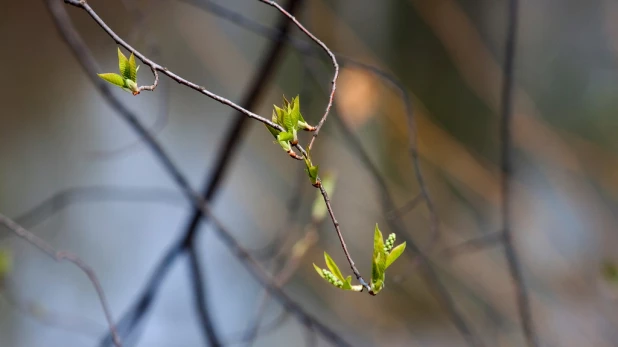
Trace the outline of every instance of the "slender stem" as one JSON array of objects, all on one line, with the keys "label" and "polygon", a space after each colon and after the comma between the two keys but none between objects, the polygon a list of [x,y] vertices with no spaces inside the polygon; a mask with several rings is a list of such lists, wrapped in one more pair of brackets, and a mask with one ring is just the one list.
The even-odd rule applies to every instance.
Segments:
[{"label": "slender stem", "polygon": [[[302,200],[304,184],[307,180],[305,170],[299,170],[289,200],[285,205],[288,206],[286,218],[279,230],[272,243],[280,244],[278,248],[272,248],[272,262],[271,273],[277,273],[276,278],[282,286],[288,279],[282,279],[282,272],[287,265],[278,266],[279,260],[285,257],[291,248],[287,246],[287,241],[295,234],[289,232],[289,226],[295,222],[298,218]],[[262,295],[257,306],[256,313],[253,315],[254,319],[250,321],[243,335],[244,339],[247,343],[247,347],[250,347],[258,335],[264,312],[267,306],[269,295],[265,290],[262,290]],[[313,220],[312,223],[315,239],[311,239],[312,243],[317,241],[318,235],[316,230],[318,221]],[[287,264],[291,263],[292,254]],[[305,234],[305,240],[309,233],[310,231]],[[278,242],[276,240],[284,240]]]},{"label": "slender stem", "polygon": [[[431,238],[428,243],[424,246],[424,251],[429,252],[435,245],[440,237],[439,222],[438,216],[423,173],[420,162],[418,148],[418,141],[416,120],[411,99],[404,86],[401,82],[389,74],[373,66],[339,55],[338,56],[347,64],[355,66],[370,72],[387,82],[400,93],[401,99],[404,105],[408,123],[408,149],[413,167],[414,173],[416,179],[420,190],[420,194],[414,197],[410,203],[409,211],[416,206],[419,196],[425,201],[429,214]],[[348,127],[345,123],[341,122],[343,127]]]},{"label": "slender stem", "polygon": [[[146,20],[157,10],[157,5],[160,5],[161,1],[151,1],[146,9],[140,7],[137,0],[121,0],[122,4],[131,20],[132,25],[131,30],[128,35],[128,42],[144,42],[148,47],[144,49],[152,59],[157,60],[161,54],[161,50]],[[167,84],[157,90],[160,92],[158,111],[151,126],[152,131],[157,135],[164,129],[167,124],[169,116],[169,107],[171,95],[171,86]],[[142,145],[140,138],[135,141],[121,145],[113,149],[88,151],[90,155],[99,160],[108,160],[114,157],[128,153],[138,148]],[[155,81],[153,85],[153,90],[158,84],[158,73],[155,69]]]},{"label": "slender stem", "polygon": [[185,200],[177,192],[170,189],[150,187],[113,186],[99,185],[91,185],[93,186],[72,187],[62,190],[43,200],[32,208],[13,219],[25,228],[33,228],[69,205],[81,202],[105,202],[109,201],[122,202],[139,202],[162,203],[181,206],[186,205]]},{"label": "slender stem", "polygon": [[148,86],[140,86],[136,94],[139,94],[140,92],[145,90],[150,91],[154,91],[158,84],[159,80],[159,75],[157,69],[155,69],[151,64],[151,69],[155,79],[154,80],[153,84]]},{"label": "slender stem", "polygon": [[[342,234],[339,223],[336,218],[333,211],[329,197],[327,192],[323,186],[319,177],[317,177],[317,183],[313,185],[320,190],[322,196],[336,231],[338,237],[345,255],[350,266],[355,276],[362,286],[362,287],[367,289],[368,293],[372,295],[377,295],[371,288],[363,278],[356,266],[350,254],[345,241]],[[305,158],[309,161],[309,165],[313,165],[310,158],[307,153],[302,146],[298,145],[294,146],[299,149],[303,154],[304,158]]]},{"label": "slender stem", "polygon": [[58,262],[65,261],[72,263],[85,273],[94,287],[97,294],[111,333],[113,338],[113,342],[117,347],[121,347],[122,344],[117,332],[107,300],[102,287],[93,269],[80,258],[76,255],[72,253],[64,251],[57,251],[49,244],[4,215],[0,214],[0,224],[3,225],[17,236],[23,239],[40,250],[45,253],[51,258]]},{"label": "slender stem", "polygon": [[351,257],[345,241],[342,234],[339,223],[336,218],[334,214],[328,194],[325,189],[322,185],[318,185],[318,189],[319,188],[334,226],[338,237],[345,255],[350,266],[354,274],[363,287],[366,288],[371,295],[375,295],[371,288],[363,278],[360,273]]},{"label": "slender stem", "polygon": [[191,243],[187,251],[189,259],[189,272],[192,288],[194,294],[195,306],[197,310],[200,326],[206,340],[211,347],[218,347],[223,345],[220,339],[211,316],[211,310],[208,302],[206,282],[204,280],[204,272],[200,262],[198,250],[195,243]]},{"label": "slender stem", "polygon": [[[276,271],[275,280],[278,285],[281,286],[285,285],[293,276],[300,264],[300,262],[306,251],[317,242],[318,237],[316,224],[311,224],[306,228],[304,237],[296,242],[296,243],[292,248],[288,258],[281,268]],[[246,332],[247,347],[251,346],[258,334],[262,317],[267,306],[270,295],[264,290],[256,310],[255,318],[251,323]],[[301,251],[293,252],[300,247]],[[302,245],[299,247],[295,246]]]},{"label": "slender stem", "polygon": [[[207,173],[201,195],[205,201],[210,202],[214,200],[231,165],[243,142],[242,140],[249,126],[249,118],[245,117],[243,113],[237,112],[234,117],[219,148],[212,171]],[[242,104],[244,108],[249,109],[255,108],[266,91],[272,74],[274,74],[284,50],[283,40],[275,40],[262,60],[255,76],[243,99]],[[201,223],[209,219],[202,214],[200,209],[194,208],[186,223],[180,237],[183,249],[191,251],[191,257],[194,258],[194,242]],[[200,316],[205,317],[204,312],[208,301],[204,294],[205,286],[193,285],[194,293],[198,301]],[[283,15],[278,24],[282,36],[286,34],[292,25]],[[194,260],[192,268],[192,276],[196,281],[200,281],[200,277],[204,275],[202,271],[198,271],[197,260]],[[300,9],[303,0],[290,0],[288,7],[292,13]],[[158,266],[169,266],[166,262]],[[161,259],[167,259],[166,255]],[[214,344],[211,340],[210,345]]]},{"label": "slender stem", "polygon": [[502,233],[506,259],[516,293],[517,304],[522,327],[528,346],[535,347],[539,345],[538,338],[535,331],[528,293],[524,283],[521,266],[513,244],[513,238],[511,226],[511,189],[512,161],[511,156],[512,148],[511,129],[514,79],[514,66],[518,21],[518,0],[508,0],[508,23],[505,50],[504,73],[501,98],[501,122],[500,126],[501,142],[501,167],[502,175],[501,180],[502,202],[501,206],[502,218]]},{"label": "slender stem", "polygon": [[[470,346],[483,346],[482,341],[468,325],[462,314],[458,310],[453,299],[442,283],[429,260],[412,239],[405,234],[405,227],[399,217],[395,214],[394,218],[387,218],[388,225],[407,242],[413,252],[405,252],[414,262],[419,264],[420,268],[424,271],[427,283],[433,290],[432,292],[448,314],[452,322]],[[339,118],[335,117],[340,125],[345,137],[351,144],[363,164],[369,171],[371,175],[379,186],[383,201],[382,205],[384,213],[388,214],[396,209],[393,199],[380,172],[370,159],[367,153],[348,127]],[[271,38],[278,34],[276,30],[266,27],[255,21],[232,10],[208,1],[207,5],[203,2],[196,2],[196,0],[181,0],[202,8],[251,31]],[[366,70],[376,74],[392,82],[397,81],[387,73],[369,65],[356,62],[346,57],[338,55],[340,59],[345,59],[346,62],[357,65]],[[285,41],[292,45],[301,53],[311,56],[316,52],[304,41],[287,36]],[[410,118],[411,106],[408,95],[400,83],[392,83],[396,88],[400,90],[402,97],[406,103],[407,112]],[[312,77],[317,75],[317,69],[312,69]],[[432,218],[432,222],[438,219]]]},{"label": "slender stem", "polygon": [[[467,323],[463,316],[459,311],[452,297],[440,279],[436,271],[433,267],[428,257],[415,240],[408,236],[405,225],[399,216],[394,216],[397,218],[387,218],[387,222],[389,226],[407,245],[411,252],[404,252],[411,259],[413,263],[418,265],[425,275],[425,281],[430,288],[432,293],[448,314],[451,320],[470,346],[484,346],[482,341]],[[389,191],[388,187],[384,178],[363,147],[361,142],[352,132],[348,125],[343,122],[340,117],[334,117],[335,121],[339,125],[345,140],[349,142],[355,153],[359,158],[361,162],[370,173],[378,186],[381,194],[383,214],[388,214],[392,211],[396,210],[394,200]],[[317,69],[311,69],[314,71],[313,76],[319,75]]]},{"label": "slender stem", "polygon": [[[400,93],[405,108],[409,126],[409,147],[412,162],[421,193],[414,198],[414,205],[418,202],[417,198],[422,197],[428,208],[430,216],[430,225],[432,237],[428,244],[424,246],[425,251],[430,250],[436,243],[439,237],[439,220],[421,169],[417,147],[416,124],[411,100],[403,84],[387,72],[371,65],[356,61],[349,57],[335,53],[336,57],[343,62],[357,67],[374,74],[389,83]],[[265,26],[246,16],[211,1],[179,0],[210,12],[239,26],[273,40],[277,40],[281,32],[276,29]],[[336,121],[340,124],[346,138],[355,149],[370,172],[376,178],[382,189],[386,187],[378,171],[369,159],[360,142],[353,135],[348,127],[336,116]],[[316,49],[306,41],[286,35],[284,38],[286,42],[291,45],[304,56],[316,56]],[[396,218],[394,204],[390,203],[394,208],[387,212],[387,216]],[[316,69],[308,69],[314,71]]]},{"label": "slender stem", "polygon": [[[64,2],[82,9],[89,14],[92,19],[117,43],[126,49],[131,52],[145,64],[149,66],[152,70],[161,72],[180,84],[184,85],[201,93],[244,114],[249,117],[259,121],[281,131],[285,130],[277,124],[250,111],[235,103],[230,100],[211,92],[204,87],[188,80],[174,73],[170,70],[158,64],[150,59],[127,43],[112,30],[98,15],[88,4],[85,0],[64,0]],[[144,90],[153,90],[149,87],[145,87]],[[155,79],[158,77],[155,73]]]},{"label": "slender stem", "polygon": [[128,109],[114,97],[106,83],[95,77],[98,66],[82,40],[73,27],[67,13],[57,0],[46,0],[47,4],[58,29],[62,37],[73,51],[77,59],[102,95],[109,104],[132,128],[142,138],[153,154],[171,177],[193,207],[198,209],[211,220],[219,237],[232,253],[248,271],[260,285],[267,289],[272,296],[287,310],[294,314],[304,324],[310,324],[326,339],[339,346],[349,346],[351,345],[329,327],[304,310],[301,306],[290,298],[261,267],[253,257],[239,243],[212,212],[209,204],[193,191],[187,179],[173,162],[162,146],[137,118],[135,114]]},{"label": "slender stem", "polygon": [[[420,195],[427,205],[430,216],[431,240],[424,247],[425,251],[431,250],[439,237],[439,219],[422,172],[417,147],[417,128],[411,100],[403,84],[390,74],[374,66],[357,61],[349,57],[332,52],[337,58],[347,64],[358,67],[371,73],[390,83],[400,94],[405,107],[409,128],[409,149],[414,170],[421,191]],[[281,32],[276,29],[265,26],[246,16],[211,1],[179,0],[213,13],[218,16],[246,29],[277,41]],[[359,154],[371,173],[378,179],[380,173],[370,165],[370,161],[359,141],[354,138],[345,124],[337,116],[335,119],[347,133],[346,137]],[[286,35],[283,39],[298,51],[305,56],[316,56],[316,49],[306,41]],[[386,214],[394,218],[395,209],[394,208]],[[385,185],[379,182],[381,186]]]},{"label": "slender stem", "polygon": [[313,133],[313,136],[308,146],[309,152],[312,148],[315,140],[319,133],[319,132],[327,118],[333,103],[339,71],[339,65],[334,53],[320,40],[302,25],[294,16],[289,13],[274,1],[268,0],[258,0],[264,3],[274,7],[289,18],[289,19],[295,23],[298,28],[321,47],[330,57],[335,70],[331,84],[332,85],[328,101],[325,112]]}]

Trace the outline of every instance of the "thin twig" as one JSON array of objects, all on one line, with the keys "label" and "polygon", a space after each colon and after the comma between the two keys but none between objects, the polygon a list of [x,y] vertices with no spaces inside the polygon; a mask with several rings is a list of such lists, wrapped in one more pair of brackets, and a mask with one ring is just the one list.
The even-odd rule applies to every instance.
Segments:
[{"label": "thin twig", "polygon": [[507,8],[508,12],[507,16],[508,23],[505,50],[504,73],[501,98],[501,121],[500,126],[501,144],[500,148],[501,156],[501,168],[502,174],[501,181],[502,201],[501,205],[503,242],[509,270],[516,292],[516,297],[523,333],[529,347],[535,347],[539,345],[538,338],[535,331],[528,293],[524,283],[521,267],[514,246],[511,225],[511,186],[512,164],[511,153],[512,149],[511,130],[514,76],[514,65],[518,25],[518,0],[509,0]]},{"label": "thin twig", "polygon": [[[452,322],[470,346],[485,346],[481,340],[468,325],[462,315],[458,310],[452,297],[439,278],[428,257],[418,244],[406,233],[406,227],[401,219],[398,215],[397,218],[386,219],[389,226],[405,242],[412,252],[404,252],[410,258],[413,264],[417,264],[423,271],[427,285],[433,289],[431,292],[442,306],[448,314]],[[374,180],[378,185],[382,200],[382,208],[385,215],[392,211],[396,210],[396,207],[385,180],[377,167],[371,160],[368,154],[358,139],[352,132],[348,125],[338,117],[334,117],[344,136],[344,140],[348,141],[361,162],[370,173]],[[317,76],[317,69],[314,69],[313,77]]]},{"label": "thin twig", "polygon": [[210,314],[211,310],[208,301],[206,284],[204,280],[204,273],[200,261],[197,247],[197,243],[193,242],[189,246],[187,250],[189,261],[189,272],[191,280],[192,289],[199,320],[205,339],[211,347],[218,347],[223,345],[219,337]]},{"label": "thin twig", "polygon": [[307,325],[305,328],[306,332],[305,333],[305,347],[315,347],[317,344],[317,337],[315,333],[315,331],[311,325]]},{"label": "thin twig", "polygon": [[[228,129],[217,155],[213,171],[206,176],[201,196],[207,202],[213,201],[241,144],[241,140],[249,125],[248,119],[241,112],[237,112],[231,125]],[[270,77],[275,71],[284,49],[283,42],[279,40],[274,42],[262,62],[260,67],[242,102],[243,108],[252,109],[256,107],[266,90]],[[199,209],[194,209],[181,235],[183,248],[195,253],[193,246],[201,222],[209,220]],[[204,294],[205,286],[193,285],[194,293],[198,300],[200,315],[204,316],[207,299]],[[202,271],[198,271],[197,260],[192,262],[192,276],[196,281],[200,281],[199,277],[205,276]],[[302,0],[291,0],[287,6],[293,14],[301,8]],[[278,25],[283,35],[287,33],[291,26],[290,21],[282,18]],[[211,346],[214,341],[210,340]],[[195,257],[194,253],[191,257]]]},{"label": "thin twig", "polygon": [[[425,202],[429,213],[431,239],[425,246],[424,251],[429,252],[436,244],[440,236],[438,216],[421,168],[418,150],[418,144],[416,120],[411,99],[402,83],[391,75],[373,66],[364,63],[358,62],[348,58],[344,60],[346,64],[356,66],[372,73],[386,81],[395,89],[399,91],[401,99],[404,105],[408,123],[408,147],[415,177],[419,186],[420,194]],[[418,196],[415,196],[411,202],[413,203]],[[347,124],[340,122],[343,126],[347,127]]]},{"label": "thin twig", "polygon": [[[307,250],[313,246],[317,242],[318,238],[317,230],[315,225],[311,225],[306,228],[306,232],[303,238],[297,241],[295,245],[292,248],[289,257],[280,270],[276,272],[275,279],[276,283],[281,287],[289,281],[297,269],[301,261]],[[247,342],[247,347],[251,347],[258,334],[262,317],[267,306],[269,296],[267,292],[264,291],[256,310],[255,318],[250,325],[246,332],[245,338]]]},{"label": "thin twig", "polygon": [[[193,242],[203,216],[199,209],[195,209],[187,222],[187,226],[181,236],[173,246],[169,248],[155,268],[153,273],[144,290],[135,301],[133,307],[120,319],[119,328],[121,332],[125,326],[131,332],[149,309],[158,290],[158,285],[163,281],[155,276],[165,276],[168,269],[179,255]],[[202,198],[209,203],[214,199],[242,142],[243,137],[249,126],[248,118],[241,112],[237,112],[226,134],[215,159],[212,172],[205,183],[202,192]],[[242,103],[246,109],[251,109],[257,106],[262,95],[267,88],[266,84],[274,72],[283,49],[283,45],[280,40],[276,40],[265,57]],[[282,31],[282,35],[289,30],[290,25],[288,20],[281,20],[278,26]],[[302,0],[295,0],[290,3],[290,11],[295,12]]]},{"label": "thin twig", "polygon": [[333,77],[331,90],[325,112],[315,129],[313,133],[313,136],[307,148],[310,151],[319,132],[327,118],[333,103],[336,88],[336,84],[339,73],[339,65],[334,53],[320,40],[316,37],[308,30],[292,15],[275,2],[268,0],[258,0],[276,8],[294,22],[298,28],[320,46],[330,57],[335,71]]},{"label": "thin twig", "polygon": [[[482,342],[471,329],[458,311],[451,296],[441,283],[427,258],[407,235],[399,218],[387,219],[391,228],[398,233],[412,246],[413,253],[405,252],[411,257],[413,262],[420,262],[425,273],[428,285],[435,289],[434,294],[447,312],[456,327],[471,346],[483,346]],[[232,10],[226,8],[211,1],[181,0],[214,13],[220,17],[230,21],[255,33],[272,38],[277,34],[276,30],[264,26]],[[356,153],[378,184],[382,193],[384,213],[388,215],[391,211],[395,211],[396,207],[383,178],[376,166],[372,163],[367,153],[358,140],[354,136],[349,128],[340,121],[339,117],[335,117],[347,140],[351,142]],[[395,79],[387,73],[371,66],[353,61],[349,58],[337,55],[341,59],[376,74],[392,83],[400,91],[404,101],[409,98],[402,85]],[[286,42],[290,44],[303,54],[310,56],[316,52],[306,42],[286,35]],[[437,217],[432,217],[430,222],[435,223],[431,230],[437,230]],[[407,110],[411,112],[411,102],[406,102]],[[316,76],[314,68],[312,76]],[[416,174],[421,172],[417,169]]]},{"label": "thin twig", "polygon": [[15,218],[15,221],[26,228],[32,228],[43,222],[69,205],[84,202],[147,202],[167,204],[176,206],[186,204],[186,200],[175,191],[166,188],[148,187],[143,187],[92,185],[94,186],[71,187],[54,194]]},{"label": "thin twig", "polygon": [[96,291],[112,336],[114,345],[121,347],[122,343],[117,333],[116,329],[108,303],[102,287],[93,269],[80,258],[76,255],[72,253],[64,251],[57,251],[45,241],[27,230],[6,216],[0,214],[0,224],[3,225],[17,236],[23,239],[46,254],[57,262],[67,261],[73,264],[86,274]]},{"label": "thin twig", "polygon": [[[288,282],[300,264],[300,261],[308,249],[314,245],[318,241],[317,225],[313,223],[307,227],[304,237],[296,242],[296,243],[291,249],[289,257],[279,270],[276,270],[275,280],[279,286],[282,286]],[[267,306],[269,296],[267,292],[264,290],[256,311],[255,318],[249,325],[246,331],[245,336],[247,342],[247,346],[251,346],[258,334],[262,317]]]},{"label": "thin twig", "polygon": [[[150,127],[150,131],[154,134],[157,135],[164,130],[168,122],[170,105],[171,89],[169,85],[164,84],[165,87],[159,87],[160,97],[158,97],[160,106],[159,104],[157,112],[155,116],[155,120]],[[137,140],[133,140],[129,143],[121,145],[119,147],[107,150],[99,150],[89,151],[88,156],[92,156],[96,160],[109,160],[114,159],[122,155],[126,155],[135,150],[139,150],[143,144],[138,138]]]},{"label": "thin twig", "polygon": [[64,8],[58,0],[47,0],[47,4],[61,36],[73,51],[77,59],[99,91],[109,104],[132,128],[135,132],[141,136],[154,155],[159,161],[194,208],[199,208],[203,214],[209,217],[218,235],[225,245],[249,272],[259,284],[266,288],[275,299],[287,310],[294,314],[303,323],[310,324],[329,341],[339,346],[351,346],[345,340],[327,326],[308,313],[297,303],[290,298],[265,272],[250,254],[245,250],[212,212],[210,206],[193,191],[186,178],[179,170],[161,146],[135,116],[132,112],[116,99],[107,85],[95,77],[98,70],[96,62],[75,30]]},{"label": "thin twig", "polygon": [[[146,25],[146,20],[156,8],[151,1],[148,6],[148,12],[143,11],[138,4],[138,0],[122,0],[123,5],[132,21],[132,29],[128,37],[128,42],[137,42],[144,30],[146,33],[144,40],[148,42],[147,47],[147,53],[154,61],[160,57],[160,50],[157,41],[152,37],[150,29]],[[169,116],[171,89],[169,84],[165,84],[162,92],[160,86],[158,90],[162,95],[158,98],[159,102],[158,111],[154,121],[151,127],[151,131],[156,134],[162,131],[167,124]],[[89,153],[97,159],[102,160],[111,159],[121,154],[126,154],[141,147],[142,142],[138,139],[130,143],[111,150],[96,150]]]},{"label": "thin twig", "polygon": [[317,187],[319,188],[334,226],[338,237],[347,260],[353,272],[357,279],[363,287],[367,289],[368,293],[372,295],[376,295],[366,281],[364,280],[351,257],[341,231],[339,223],[336,218],[332,209],[331,203],[328,194],[322,184]]},{"label": "thin twig", "polygon": [[[279,264],[282,259],[287,253],[286,251],[290,249],[285,242],[295,235],[290,230],[289,226],[294,224],[294,221],[298,219],[303,196],[302,191],[305,186],[306,176],[304,169],[300,169],[295,180],[294,190],[290,195],[289,201],[285,204],[288,206],[286,218],[284,222],[279,228],[278,232],[271,243],[277,242],[280,248],[272,248],[272,254],[270,258],[272,261],[271,273],[276,273],[275,280],[282,285],[288,280],[283,281],[281,272],[287,265],[283,264]],[[258,336],[262,319],[269,297],[268,293],[263,289],[261,298],[258,302],[256,313],[251,316],[255,318],[250,321],[243,335],[244,338],[247,343],[247,347],[252,345],[252,344]]]},{"label": "thin twig", "polygon": [[[483,346],[482,342],[465,321],[463,317],[458,311],[451,296],[439,279],[426,256],[411,238],[405,234],[405,229],[398,217],[394,219],[386,219],[390,227],[399,234],[410,246],[413,252],[405,252],[411,257],[413,262],[419,262],[425,274],[428,285],[434,288],[432,292],[448,313],[453,323],[471,346]],[[361,157],[361,161],[370,172],[380,187],[383,200],[383,208],[385,215],[396,209],[395,205],[384,180],[379,171],[371,161],[367,153],[349,129],[339,118],[335,117],[348,140],[354,144],[355,153]],[[273,31],[233,11],[209,1],[207,6],[202,7],[208,10],[215,12],[223,18],[263,35],[272,37]],[[301,41],[296,40],[288,36],[287,41],[300,51],[311,54],[312,50]],[[182,0],[201,7],[203,3],[196,3],[190,0]],[[399,88],[404,98],[408,98],[404,88]],[[314,72],[311,77],[316,77]],[[385,72],[382,76],[388,76]],[[397,83],[395,87],[401,87]],[[380,71],[375,69],[369,71]],[[395,81],[391,76],[390,80]]]},{"label": "thin twig", "polygon": [[[439,237],[439,221],[420,166],[420,161],[416,150],[417,144],[415,119],[411,100],[404,86],[394,77],[387,72],[374,66],[357,61],[349,57],[334,52],[335,56],[346,64],[352,65],[374,74],[387,82],[400,93],[405,109],[410,128],[409,137],[409,143],[412,163],[422,196],[426,203],[430,214],[431,241],[424,247],[425,251],[430,250],[436,243]],[[209,0],[204,1],[188,0],[179,0],[210,12],[239,26],[273,40],[277,39],[281,33],[276,29],[265,26],[241,14]],[[346,124],[345,124],[336,116],[336,120],[344,132],[348,141],[356,151],[367,168],[378,181],[382,189],[386,189],[386,185],[377,168],[371,161],[359,140],[355,138]],[[310,56],[316,56],[317,48],[313,47],[309,42],[286,35],[283,39],[305,57]],[[392,203],[393,209],[384,212],[391,218],[395,210],[394,203]]]},{"label": "thin twig", "polygon": [[154,76],[154,81],[152,85],[142,86],[140,86],[135,94],[139,94],[140,92],[145,90],[148,91],[154,91],[155,89],[158,85],[159,79],[159,75],[157,69],[151,65],[151,70]]},{"label": "thin twig", "polygon": [[[250,111],[235,103],[230,100],[211,92],[204,87],[185,79],[153,61],[127,43],[114,32],[98,15],[88,4],[85,0],[64,0],[65,3],[75,6],[84,10],[115,42],[131,52],[145,64],[149,66],[155,74],[155,83],[158,83],[158,74],[155,72],[161,72],[180,84],[184,85],[205,95],[240,112],[249,117],[259,121],[281,131],[285,130],[277,124]],[[139,87],[143,90],[154,90],[155,84],[151,86]]]}]

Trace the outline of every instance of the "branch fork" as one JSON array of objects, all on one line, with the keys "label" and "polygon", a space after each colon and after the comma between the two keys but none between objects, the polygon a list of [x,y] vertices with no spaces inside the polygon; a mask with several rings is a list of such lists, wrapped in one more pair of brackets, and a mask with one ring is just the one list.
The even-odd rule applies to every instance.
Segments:
[{"label": "branch fork", "polygon": [[[327,118],[333,103],[339,71],[339,65],[333,52],[321,41],[309,31],[292,15],[275,2],[267,0],[258,0],[275,8],[290,19],[295,25],[315,42],[331,57],[335,70],[332,82],[332,87],[324,114],[316,126],[309,125],[303,118],[300,112],[299,97],[294,98],[291,102],[284,98],[283,108],[275,107],[271,120],[262,117],[229,100],[209,91],[204,87],[183,78],[151,60],[128,44],[113,31],[96,13],[85,0],[63,0],[68,4],[78,7],[86,11],[95,22],[115,41],[121,46],[132,53],[129,59],[123,56],[119,49],[119,64],[121,75],[105,74],[99,76],[109,82],[129,91],[134,95],[138,95],[143,91],[154,91],[158,84],[160,72],[166,75],[177,82],[206,95],[211,98],[231,107],[246,115],[263,123],[275,138],[277,143],[287,152],[289,156],[297,160],[304,160],[307,166],[306,170],[313,186],[320,190],[347,259],[354,274],[361,285],[355,288],[360,292],[364,288],[373,296],[383,287],[384,264],[387,254],[374,252],[374,268],[372,275],[371,285],[365,281],[356,267],[348,251],[338,223],[334,215],[330,201],[318,175],[318,166],[313,164],[309,154],[318,135]],[[154,75],[154,84],[137,87],[137,68],[135,64],[135,57],[139,58],[142,62],[150,67]],[[314,132],[306,151],[299,143],[297,135],[299,130]],[[381,268],[376,272],[376,256],[381,257]],[[302,155],[297,154],[292,148],[298,149]]]}]

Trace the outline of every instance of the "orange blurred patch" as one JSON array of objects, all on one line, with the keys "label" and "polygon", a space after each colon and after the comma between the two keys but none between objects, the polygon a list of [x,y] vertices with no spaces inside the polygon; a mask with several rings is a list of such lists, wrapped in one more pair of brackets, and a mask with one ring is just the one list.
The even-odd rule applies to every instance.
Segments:
[{"label": "orange blurred patch", "polygon": [[369,118],[376,114],[382,95],[379,81],[375,77],[367,71],[355,68],[347,68],[343,69],[338,80],[338,85],[336,97],[336,106],[337,110],[346,123],[351,127],[355,129],[365,124]]}]

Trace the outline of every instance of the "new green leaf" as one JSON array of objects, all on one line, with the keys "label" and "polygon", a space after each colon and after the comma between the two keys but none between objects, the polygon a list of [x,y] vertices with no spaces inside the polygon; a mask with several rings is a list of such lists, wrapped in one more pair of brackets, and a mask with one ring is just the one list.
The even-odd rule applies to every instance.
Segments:
[{"label": "new green leaf", "polygon": [[300,100],[298,95],[297,95],[293,102],[293,112],[297,113],[297,120],[304,123],[305,121],[300,110]]},{"label": "new green leaf", "polygon": [[136,83],[137,81],[137,67],[135,57],[133,53],[131,53],[128,63],[129,76],[128,78],[132,81]]},{"label": "new green leaf", "polygon": [[395,260],[397,260],[404,251],[406,246],[406,242],[403,242],[403,243],[392,249],[388,255],[386,261],[385,265],[385,269],[389,267]]},{"label": "new green leaf", "polygon": [[118,54],[119,70],[124,79],[128,79],[132,80],[131,78],[130,65],[129,61],[125,55],[122,52],[118,46]]},{"label": "new green leaf", "polygon": [[288,108],[290,115],[290,122],[292,127],[296,130],[300,127],[299,126],[298,124],[301,118],[300,113],[300,109],[299,100],[298,96],[292,99],[292,103],[288,106]]},{"label": "new green leaf", "polygon": [[138,93],[138,88],[137,84],[133,81],[128,79],[125,79],[126,90],[135,94]]},{"label": "new green leaf", "polygon": [[314,262],[313,265],[316,271],[322,278],[326,279],[325,275],[323,274],[322,269],[318,267]]},{"label": "new green leaf", "polygon": [[318,181],[318,176],[319,166],[310,166],[306,168],[306,171],[309,177],[311,182],[313,186],[317,185]]},{"label": "new green leaf", "polygon": [[343,276],[335,263],[325,251],[325,258],[327,265],[328,269],[322,269],[315,264],[313,264],[315,270],[321,277],[332,285],[340,289],[345,290],[349,290],[359,292],[363,289],[361,285],[352,285],[352,276],[348,276],[347,278],[343,278]]},{"label": "new green leaf", "polygon": [[372,272],[371,285],[373,292],[377,294],[384,286],[386,263],[387,258],[387,254],[384,250],[384,243],[383,236],[377,224],[376,225],[374,235],[374,248],[372,262]]},{"label": "new green leaf", "polygon": [[115,85],[120,87],[123,88],[125,87],[125,83],[123,77],[117,74],[113,73],[105,73],[101,74],[98,74],[99,77],[108,82]]},{"label": "new green leaf", "polygon": [[285,126],[285,120],[284,122],[285,117],[285,113],[284,110],[275,105],[274,106],[276,114],[276,119],[275,123],[276,123],[281,126],[285,129],[288,130]]},{"label": "new green leaf", "polygon": [[294,127],[296,124],[293,120],[293,118],[291,114],[290,115],[289,110],[285,110],[284,114],[283,115],[283,123],[282,125],[287,132],[288,130],[291,134],[295,129]]},{"label": "new green leaf", "polygon": [[121,88],[126,91],[130,92],[134,95],[140,94],[140,90],[137,84],[137,72],[138,68],[133,52],[128,60],[118,47],[118,52],[119,68],[120,74],[108,73],[98,74],[98,76],[108,82]]},{"label": "new green leaf", "polygon": [[[285,140],[278,139],[278,141],[287,152],[290,153],[292,145],[296,145],[298,142],[298,130],[302,129],[311,131],[315,131],[315,128],[306,123],[300,111],[300,105],[299,96],[295,96],[290,103],[283,95],[283,107],[276,106],[275,104],[272,116],[272,122],[280,126],[283,128],[283,132],[288,133],[290,137],[289,139],[287,134]],[[268,128],[273,136],[277,137],[279,133],[276,129]],[[316,179],[311,182],[315,185],[318,183]],[[288,144],[280,143],[283,141],[287,141],[291,142]],[[297,156],[293,155],[294,157],[298,158]]]},{"label": "new green leaf", "polygon": [[277,136],[277,140],[281,142],[282,141],[290,141],[293,139],[293,135],[291,133],[287,132],[280,132]]},{"label": "new green leaf", "polygon": [[350,274],[345,280],[343,284],[343,285],[342,289],[347,290],[353,290],[353,287],[351,283],[352,279],[352,277]]},{"label": "new green leaf", "polygon": [[280,132],[280,131],[274,128],[267,124],[265,124],[265,125],[271,134],[276,138],[277,138],[277,137]]},{"label": "new green leaf", "polygon": [[328,268],[336,277],[342,281],[346,281],[343,275],[334,261],[328,254],[327,252],[324,252],[324,256],[326,264]]}]

